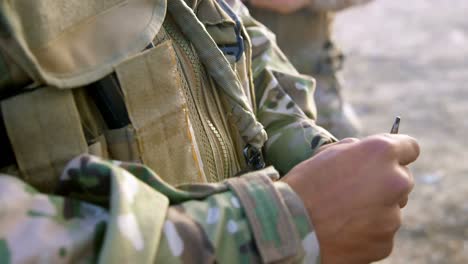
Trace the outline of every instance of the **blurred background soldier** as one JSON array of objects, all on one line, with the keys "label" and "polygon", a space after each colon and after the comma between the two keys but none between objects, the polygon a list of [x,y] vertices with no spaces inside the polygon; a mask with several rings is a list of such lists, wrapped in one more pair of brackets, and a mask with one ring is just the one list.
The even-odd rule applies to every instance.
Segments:
[{"label": "blurred background soldier", "polygon": [[339,138],[355,136],[359,133],[359,123],[351,106],[344,100],[341,88],[341,83],[336,73],[343,67],[344,56],[341,51],[337,48],[332,39],[332,28],[335,12],[357,4],[369,2],[369,0],[249,0],[249,8],[252,16],[270,28],[276,35],[278,44],[293,64],[301,73],[313,76],[317,82],[316,90],[314,95],[318,111],[317,123],[327,129]]}]

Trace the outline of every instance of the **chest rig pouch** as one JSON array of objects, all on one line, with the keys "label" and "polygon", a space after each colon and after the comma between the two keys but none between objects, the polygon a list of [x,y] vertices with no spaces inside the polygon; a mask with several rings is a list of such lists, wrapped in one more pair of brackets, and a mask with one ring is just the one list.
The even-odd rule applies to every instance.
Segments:
[{"label": "chest rig pouch", "polygon": [[[248,160],[258,161],[259,150],[267,136],[253,116],[254,101],[251,76],[248,71],[250,52],[242,47],[248,46],[248,38],[244,38],[239,22],[216,2],[208,0],[194,2],[196,13],[204,27],[195,29],[207,33],[198,40],[181,26],[181,20],[176,22],[196,53],[201,54],[200,47],[207,47],[215,56],[213,62],[203,55],[199,58],[203,65],[202,76],[211,76],[198,81],[209,85],[197,87],[206,93],[211,93],[204,88],[212,88],[221,91],[213,100],[220,115],[228,118],[217,123],[212,111],[207,111],[205,131],[196,133],[196,120],[188,102],[193,95],[183,90],[185,79],[183,75],[184,54],[177,53],[172,37],[155,40],[156,46],[141,52],[151,41],[146,39],[150,36],[154,37],[162,26],[166,2],[158,0],[127,0],[125,5],[114,2],[108,6],[101,6],[88,14],[92,19],[81,17],[83,22],[69,21],[71,30],[47,32],[48,39],[39,39],[36,45],[33,32],[21,35],[13,22],[9,24],[14,46],[3,37],[0,41],[1,48],[17,60],[35,82],[48,84],[38,89],[3,100],[1,105],[7,133],[15,155],[19,173],[28,182],[42,190],[52,190],[66,162],[75,156],[85,152],[123,161],[140,161],[154,170],[171,184],[220,180],[207,177],[209,163],[225,163],[224,172],[219,173],[216,169],[211,173],[228,177],[246,166],[242,154],[246,144],[252,142],[247,152]],[[128,120],[115,127],[111,127],[102,120],[102,108],[91,103],[95,87],[89,84],[103,78],[114,71]],[[134,11],[145,10],[147,15],[139,18],[140,27],[136,29],[124,23],[121,28],[128,31],[121,41],[122,33],[104,27],[111,25],[113,29],[118,27],[109,22],[121,23],[119,16],[125,17],[134,14],[124,12],[125,6]],[[199,134],[211,134],[205,146],[219,149],[227,158],[223,160],[213,151],[213,157],[211,161],[202,155]],[[8,22],[17,21],[27,24],[24,14],[12,15]],[[195,13],[185,10],[189,17]],[[171,8],[176,11],[183,4]],[[95,29],[101,29],[107,33],[96,32]],[[133,18],[122,19],[133,23]],[[3,10],[8,7],[6,3],[2,3]],[[110,43],[109,49],[101,43]],[[59,24],[64,21],[53,21],[51,22]],[[129,43],[128,38],[137,40]]]},{"label": "chest rig pouch", "polygon": [[[18,77],[20,72],[13,67],[2,67],[0,87],[1,109],[4,131],[0,134],[5,135],[14,155],[14,165],[8,166],[11,162],[2,163],[1,171],[22,176],[24,180],[43,191],[52,191],[65,164],[73,157],[86,152],[106,157],[107,147],[97,116],[90,106],[89,101],[83,92],[85,86],[111,73],[116,65],[131,56],[140,52],[154,37],[161,27],[166,11],[166,0],[121,0],[99,1],[90,0],[72,1],[65,0],[49,1],[24,0],[25,1],[1,1],[0,6],[0,13],[2,20],[0,27],[0,47],[3,61],[11,65],[10,61],[27,75],[26,81]],[[33,83],[34,89],[25,89],[25,85]],[[24,86],[17,87],[18,83]]]}]

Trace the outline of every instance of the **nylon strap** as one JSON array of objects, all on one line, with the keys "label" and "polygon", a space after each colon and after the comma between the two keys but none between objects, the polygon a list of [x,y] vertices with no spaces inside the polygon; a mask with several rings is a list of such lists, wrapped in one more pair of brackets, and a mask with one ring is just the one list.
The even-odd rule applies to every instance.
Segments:
[{"label": "nylon strap", "polygon": [[140,153],[138,149],[136,137],[135,130],[132,125],[129,125],[119,129],[114,129],[105,131],[105,135],[109,156],[111,159],[128,162],[141,163]]},{"label": "nylon strap", "polygon": [[182,32],[191,42],[195,48],[199,56],[201,61],[206,68],[209,74],[215,81],[226,97],[231,109],[231,111],[235,118],[235,122],[240,134],[246,143],[251,145],[260,150],[267,139],[267,135],[262,125],[257,121],[253,112],[244,93],[241,85],[229,63],[220,49],[206,30],[203,24],[199,21],[191,8],[182,0],[172,0],[167,2],[168,10],[172,15],[174,20],[180,28]]},{"label": "nylon strap", "polygon": [[11,143],[21,175],[25,181],[42,191],[53,191],[58,180],[67,162],[78,155],[87,152],[87,145],[81,125],[79,114],[71,90],[60,90],[50,87],[43,87],[34,91],[26,93],[1,101],[1,105],[7,133]]},{"label": "nylon strap", "polygon": [[186,102],[181,89],[181,81],[177,71],[176,55],[171,41],[166,41],[156,47],[144,52],[137,56],[129,59],[116,67],[116,72],[119,79],[130,119],[136,133],[136,139],[142,163],[148,166],[164,178],[164,180],[173,185],[192,182],[207,182],[194,134],[189,121]]}]

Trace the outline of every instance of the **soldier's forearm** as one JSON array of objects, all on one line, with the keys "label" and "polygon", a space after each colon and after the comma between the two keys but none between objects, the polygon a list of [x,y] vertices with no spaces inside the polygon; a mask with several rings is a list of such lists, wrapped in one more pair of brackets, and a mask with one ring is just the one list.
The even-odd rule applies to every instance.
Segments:
[{"label": "soldier's forearm", "polygon": [[[295,193],[284,183],[271,181],[270,177],[278,178],[278,174],[272,167],[235,178],[223,183],[187,186],[183,190],[171,187],[145,166],[133,163],[109,162],[90,156],[82,156],[69,163],[57,190],[62,196],[39,193],[18,179],[0,174],[0,260],[6,259],[8,263],[19,263],[40,259],[46,262],[58,263],[76,261],[129,263],[135,260],[139,263],[192,263],[198,259],[202,263],[210,263],[214,260],[221,263],[267,262],[290,261],[300,261],[305,255],[316,261],[319,253],[318,245],[304,205]],[[29,245],[26,254],[23,245]],[[27,232],[28,236],[16,236]]]},{"label": "soldier's forearm", "polygon": [[307,258],[307,263],[316,263],[319,253],[318,244],[307,214],[302,202],[287,184],[280,182],[272,183],[266,175],[277,174],[273,169],[269,168],[261,171],[254,172],[226,182],[231,190],[210,196],[202,200],[193,200],[171,207],[168,212],[164,226],[162,239],[158,251],[157,262],[166,263],[187,263],[196,261],[202,263],[210,263],[214,260],[221,263],[273,263],[280,262],[297,263]]}]

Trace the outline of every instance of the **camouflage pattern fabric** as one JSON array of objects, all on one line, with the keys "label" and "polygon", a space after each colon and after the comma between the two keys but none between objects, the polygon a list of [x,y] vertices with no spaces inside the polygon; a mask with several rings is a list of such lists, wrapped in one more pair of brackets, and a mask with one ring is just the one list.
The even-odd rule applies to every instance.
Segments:
[{"label": "camouflage pattern fabric", "polygon": [[[316,110],[313,100],[310,99],[316,86],[314,80],[308,76],[300,75],[274,42],[274,37],[268,29],[253,19],[244,5],[239,1],[228,1],[233,11],[239,18],[245,38],[250,42],[247,47],[251,46],[252,66],[246,71],[251,72],[255,94],[255,105],[251,108],[256,110],[256,118],[264,127],[268,135],[268,139],[263,148],[266,161],[268,165],[272,165],[283,175],[300,162],[312,156],[315,151],[323,145],[337,140],[327,131],[315,124]],[[205,59],[201,59],[210,74],[221,87],[227,80],[219,81],[224,75],[228,81],[232,77],[231,67],[216,67],[219,61],[229,64],[226,58],[218,58],[216,52],[211,53],[206,49]],[[180,17],[179,25],[184,33],[197,31],[198,23],[185,21]],[[186,34],[195,47],[207,42],[205,34],[201,33],[197,35]],[[242,127],[252,127],[251,131],[259,134],[248,119],[244,118],[243,120],[235,120]],[[176,4],[172,3],[168,6],[170,11],[174,12]],[[240,83],[247,83],[248,79],[240,79]],[[193,1],[192,5],[196,5],[197,1]],[[263,43],[258,46],[254,43]],[[196,48],[200,53],[202,49]],[[230,98],[230,93],[225,93]],[[244,141],[249,141],[247,137]]]},{"label": "camouflage pattern fabric", "polygon": [[343,98],[338,72],[342,67],[344,57],[341,51],[336,47],[331,38],[331,30],[333,18],[333,14],[329,12],[305,9],[289,15],[282,15],[274,12],[253,7],[249,7],[253,17],[266,25],[269,29],[273,31],[277,38],[278,44],[285,53],[292,63],[301,73],[313,76],[317,80],[316,90],[314,96],[318,112],[317,123],[331,132],[339,138],[342,138],[357,135],[359,130],[359,123],[351,107]]},{"label": "camouflage pattern fabric", "polygon": [[[176,189],[161,180],[153,171],[139,164],[104,161],[94,157],[84,156],[70,162],[58,183],[58,188],[54,193],[41,194],[26,183],[7,175],[0,178],[0,263],[19,263],[38,259],[47,262],[93,262],[142,263],[158,261],[162,263],[209,262],[233,263],[238,262],[299,262],[316,263],[319,258],[319,248],[316,236],[301,201],[287,185],[274,181],[298,163],[310,157],[322,146],[336,140],[331,134],[315,124],[316,110],[312,97],[315,86],[314,79],[298,73],[274,42],[272,33],[252,18],[239,0],[227,1],[240,19],[242,34],[246,43],[245,64],[236,64],[225,54],[225,59],[219,61],[218,51],[216,60],[231,66],[238,81],[247,92],[251,92],[251,108],[257,121],[262,124],[269,137],[263,148],[267,164],[274,166],[220,183],[184,185]],[[225,24],[207,31],[218,45],[216,34],[229,29]],[[200,6],[201,1],[220,9],[216,0],[190,1],[190,8]],[[217,75],[224,76],[226,67],[220,67]],[[192,43],[197,41],[195,36]]]},{"label": "camouflage pattern fabric", "polygon": [[315,87],[315,80],[307,75],[300,75],[275,43],[273,34],[267,28],[251,17],[247,8],[238,1],[234,1],[232,5],[234,10],[240,16],[252,46],[252,71],[257,109],[256,116],[267,132],[269,138],[264,147],[265,157],[267,164],[272,165],[282,174],[286,173],[297,164],[313,155],[316,150],[326,144],[337,141],[330,133],[315,123],[317,110],[312,97]]},{"label": "camouflage pattern fabric", "polygon": [[[70,162],[62,176],[56,193],[63,196],[41,194],[16,178],[0,175],[0,263],[25,263],[29,262],[58,263],[76,262],[83,263],[154,263],[260,263],[262,246],[256,243],[251,227],[260,221],[267,221],[259,231],[259,236],[276,251],[277,258],[269,259],[276,262],[295,262],[318,263],[318,243],[305,210],[294,193],[284,183],[273,183],[270,178],[277,178],[278,174],[271,168],[235,179],[250,187],[244,188],[242,200],[230,186],[235,185],[229,182],[200,185],[187,185],[176,189],[165,183],[149,169],[139,164],[105,161],[93,156],[81,156]],[[283,240],[282,227],[275,227],[280,223],[278,219],[286,219],[285,224],[293,228],[288,237],[294,240]],[[157,227],[164,230],[159,238],[153,235]],[[162,227],[153,225],[159,217],[164,219]],[[246,198],[250,199],[254,204],[244,203]],[[291,255],[282,254],[287,247]],[[249,218],[248,210],[256,218]],[[258,179],[252,184],[251,179]]]}]

